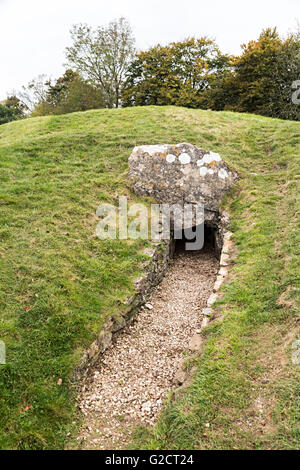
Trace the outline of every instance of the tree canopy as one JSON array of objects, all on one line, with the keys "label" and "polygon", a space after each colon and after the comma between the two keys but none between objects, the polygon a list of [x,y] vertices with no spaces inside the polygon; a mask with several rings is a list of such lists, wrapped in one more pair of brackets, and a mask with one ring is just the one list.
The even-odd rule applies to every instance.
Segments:
[{"label": "tree canopy", "polygon": [[208,89],[214,76],[227,69],[230,63],[231,58],[221,53],[214,41],[204,37],[199,39],[190,38],[180,42],[175,42],[165,46],[158,45],[148,50],[137,54],[129,69],[122,96],[124,106],[145,105],[165,105],[170,104],[198,108],[204,106],[204,92]]},{"label": "tree canopy", "polygon": [[261,114],[267,116],[298,120],[300,119],[300,109],[298,100],[292,99],[293,93],[297,95],[297,82],[300,89],[300,33],[291,34],[286,38],[280,38],[276,28],[263,30],[258,39],[243,45],[241,56],[233,57],[222,54],[214,42],[207,38],[192,38],[165,46],[159,45],[138,53],[129,68],[122,95],[124,106],[151,105],[173,105],[218,110],[228,110]]},{"label": "tree canopy", "polygon": [[86,24],[82,24],[74,25],[71,30],[71,35],[73,42],[72,46],[66,48],[66,53],[67,61],[70,66],[75,68],[78,72],[94,86],[101,89],[105,97],[107,107],[119,107],[121,92],[126,72],[131,62],[134,52],[134,40],[129,22],[124,18],[119,18],[121,19],[110,22],[107,27],[100,26],[94,30]]},{"label": "tree canopy", "polygon": [[43,99],[39,100],[34,109],[33,114],[36,115],[59,114],[63,114],[78,111],[84,111],[90,109],[95,109],[105,107],[105,99],[101,89],[94,87],[81,77],[78,73],[70,69],[65,71],[64,75],[60,77],[53,83],[50,81],[44,95]]},{"label": "tree canopy", "polygon": [[13,109],[17,117],[23,117],[25,112],[35,114],[60,114],[102,107],[161,105],[170,105],[217,110],[227,110],[260,114],[278,118],[300,120],[300,31],[290,34],[284,38],[280,37],[276,28],[269,28],[263,31],[257,39],[242,45],[241,55],[235,57],[222,53],[215,42],[208,37],[190,38],[165,45],[159,44],[144,51],[135,52],[135,42],[130,25],[124,17],[111,22],[106,26],[100,26],[94,29],[85,24],[74,25],[71,30],[72,45],[66,49],[68,67],[64,74],[54,81],[42,75],[31,81],[17,96],[13,96],[4,104]]},{"label": "tree canopy", "polygon": [[[242,54],[234,59],[232,71],[221,82],[216,83],[212,95],[214,94],[224,102],[224,109],[242,112],[255,113],[273,117],[300,120],[300,109],[292,100],[292,85],[300,76],[300,39],[299,34],[290,34],[286,39],[281,39],[276,29],[265,29],[257,40],[242,45]],[[211,107],[216,109],[216,104]]]},{"label": "tree canopy", "polygon": [[17,116],[12,108],[9,107],[4,104],[0,104],[0,125],[3,124],[13,121],[17,119],[18,119]]}]

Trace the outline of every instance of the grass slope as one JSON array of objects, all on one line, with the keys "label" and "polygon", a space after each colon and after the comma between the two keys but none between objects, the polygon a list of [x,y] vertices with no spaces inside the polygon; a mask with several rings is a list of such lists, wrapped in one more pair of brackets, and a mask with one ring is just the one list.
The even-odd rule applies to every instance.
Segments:
[{"label": "grass slope", "polygon": [[242,176],[237,190],[228,196],[224,204],[231,216],[232,229],[238,250],[230,281],[223,289],[224,296],[218,307],[219,316],[205,331],[207,339],[204,352],[194,363],[198,371],[191,385],[175,402],[170,399],[155,430],[138,429],[133,448],[298,448],[300,442],[299,419],[299,367],[291,362],[292,344],[299,336],[299,212],[299,123],[225,112],[218,113],[170,107],[149,107],[118,110],[99,110],[61,116],[30,119],[0,126],[0,337],[7,347],[7,364],[0,366],[0,449],[63,448],[67,433],[76,431],[76,416],[73,391],[69,379],[83,349],[92,342],[107,316],[122,310],[122,301],[133,292],[132,280],[138,273],[145,241],[101,241],[95,237],[97,206],[103,202],[118,203],[118,196],[125,194],[135,201],[127,182],[127,160],[134,145],[143,144],[190,142],[198,146],[219,152]]}]

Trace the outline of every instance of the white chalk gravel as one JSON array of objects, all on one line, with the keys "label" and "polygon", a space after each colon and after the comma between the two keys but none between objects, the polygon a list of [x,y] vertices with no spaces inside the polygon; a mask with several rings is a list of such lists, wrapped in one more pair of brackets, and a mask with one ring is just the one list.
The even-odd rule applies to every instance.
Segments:
[{"label": "white chalk gravel", "polygon": [[189,351],[190,339],[201,330],[202,311],[212,291],[219,267],[219,263],[210,247],[198,252],[189,252],[179,251],[175,256],[166,275],[160,285],[155,288],[147,304],[153,308],[141,308],[134,321],[115,336],[113,346],[103,354],[93,371],[93,375],[83,388],[79,401],[79,407],[85,418],[80,435],[77,439],[78,448],[89,449],[125,449],[131,439],[134,429],[139,425],[153,426],[162,408],[164,401],[168,394],[176,385],[176,374]]}]

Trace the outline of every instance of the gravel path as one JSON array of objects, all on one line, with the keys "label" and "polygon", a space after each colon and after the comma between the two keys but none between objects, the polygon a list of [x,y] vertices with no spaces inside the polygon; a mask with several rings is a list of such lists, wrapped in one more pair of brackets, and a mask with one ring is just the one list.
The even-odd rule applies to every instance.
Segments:
[{"label": "gravel path", "polygon": [[113,347],[106,351],[97,365],[90,383],[85,386],[80,398],[80,408],[84,416],[84,423],[81,434],[78,439],[82,448],[115,449],[124,448],[130,440],[133,429],[138,425],[153,425],[161,409],[162,404],[168,393],[175,385],[175,375],[188,351],[190,338],[200,332],[201,318],[201,311],[212,291],[219,264],[212,251],[208,248],[198,252],[178,252],[161,284],[154,290],[146,306],[141,309],[134,322],[116,335]]}]

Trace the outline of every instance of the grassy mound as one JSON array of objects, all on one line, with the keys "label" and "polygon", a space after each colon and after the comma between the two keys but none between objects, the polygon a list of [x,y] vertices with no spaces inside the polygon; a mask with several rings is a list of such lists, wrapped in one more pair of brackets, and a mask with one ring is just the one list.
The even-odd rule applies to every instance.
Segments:
[{"label": "grassy mound", "polygon": [[231,216],[232,229],[238,250],[230,281],[223,289],[224,296],[218,307],[219,316],[206,330],[207,341],[204,353],[195,362],[198,371],[192,384],[174,403],[171,399],[155,430],[138,429],[133,448],[299,448],[299,366],[292,363],[292,345],[299,337],[297,309],[299,305],[299,169],[300,124],[249,115],[192,110],[170,107],[148,107],[117,110],[99,110],[61,116],[30,119],[4,125],[0,129],[0,338],[6,344],[7,365],[0,365],[0,448],[63,448],[67,434],[76,428],[74,393],[69,380],[82,352],[95,338],[107,316],[122,309],[122,303],[133,291],[132,279],[138,275],[145,241],[100,241],[95,235],[97,207],[104,202],[118,204],[118,195],[126,195],[134,202],[127,179],[127,160],[134,145],[144,144],[188,142],[220,153],[226,161],[238,170],[242,178],[235,193],[230,194],[224,204]]}]

